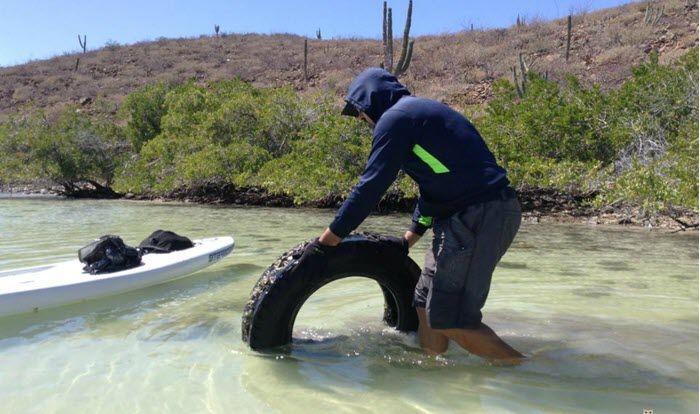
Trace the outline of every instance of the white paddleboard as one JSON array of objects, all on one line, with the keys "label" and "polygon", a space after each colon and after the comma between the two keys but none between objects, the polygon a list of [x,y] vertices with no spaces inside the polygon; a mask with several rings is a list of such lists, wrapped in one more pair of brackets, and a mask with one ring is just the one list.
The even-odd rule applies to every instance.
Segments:
[{"label": "white paddleboard", "polygon": [[84,264],[76,260],[41,266],[4,271],[0,271],[0,316],[29,312],[138,289],[173,280],[191,274],[212,264],[229,254],[234,249],[234,241],[232,237],[218,237],[198,240],[193,240],[194,247],[188,249],[162,254],[152,253],[142,256],[142,265],[122,271],[95,275],[82,271]]}]

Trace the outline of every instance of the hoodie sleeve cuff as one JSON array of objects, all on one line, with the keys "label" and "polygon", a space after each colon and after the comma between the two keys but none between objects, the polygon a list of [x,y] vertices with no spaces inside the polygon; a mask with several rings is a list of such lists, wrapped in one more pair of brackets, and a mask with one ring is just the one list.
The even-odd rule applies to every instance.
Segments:
[{"label": "hoodie sleeve cuff", "polygon": [[424,234],[429,227],[417,222],[413,221],[409,227],[409,231],[410,231],[421,236]]},{"label": "hoodie sleeve cuff", "polygon": [[338,220],[336,219],[329,225],[329,229],[337,236],[341,238],[341,239],[346,237],[352,230],[353,229],[348,229],[344,226],[340,224]]}]

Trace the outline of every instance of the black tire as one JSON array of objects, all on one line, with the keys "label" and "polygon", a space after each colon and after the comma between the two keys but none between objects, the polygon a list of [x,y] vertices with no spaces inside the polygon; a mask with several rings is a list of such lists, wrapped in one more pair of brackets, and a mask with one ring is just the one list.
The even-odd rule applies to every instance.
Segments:
[{"label": "black tire", "polygon": [[294,323],[298,312],[308,297],[321,287],[335,280],[353,276],[361,276],[375,280],[380,286],[384,295],[385,303],[383,320],[389,325],[401,331],[416,331],[418,324],[417,315],[412,305],[413,293],[420,274],[420,269],[416,263],[394,246],[383,241],[376,234],[352,234],[344,239],[338,248],[328,256],[328,264],[326,272],[322,274],[312,274],[296,266],[308,242],[302,243],[283,255],[264,271],[251,293],[251,297],[245,307],[242,320],[242,338],[253,349],[258,350],[286,345],[291,342]]}]

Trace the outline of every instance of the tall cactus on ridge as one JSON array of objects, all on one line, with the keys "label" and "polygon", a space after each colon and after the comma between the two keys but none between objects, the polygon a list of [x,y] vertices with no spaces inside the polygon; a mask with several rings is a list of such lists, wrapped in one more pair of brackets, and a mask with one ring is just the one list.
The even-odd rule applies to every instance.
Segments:
[{"label": "tall cactus on ridge", "polygon": [[86,53],[86,35],[83,35],[83,36],[82,40],[79,34],[78,36],[78,40],[81,47],[83,51],[83,53]]},{"label": "tall cactus on ridge", "polygon": [[404,31],[400,57],[396,67],[394,67],[393,46],[393,32],[392,9],[387,7],[387,2],[384,0],[383,15],[383,43],[384,59],[383,66],[386,70],[394,73],[397,77],[404,73],[409,67],[412,55],[414,40],[409,40],[409,36],[412,16],[412,0],[409,0],[407,15]]},{"label": "tall cactus on ridge", "polygon": [[303,66],[304,78],[305,82],[308,82],[309,79],[308,74],[308,43],[306,38],[304,41],[304,62]]},{"label": "tall cactus on ridge", "polygon": [[523,57],[523,53],[519,53],[518,58],[520,69],[520,75],[518,75],[518,71],[516,66],[511,67],[514,82],[517,94],[519,98],[522,98],[526,92],[528,84],[528,74],[530,70],[529,66]]},{"label": "tall cactus on ridge", "polygon": [[656,5],[655,0],[648,0],[647,2],[644,20],[645,24],[649,25],[654,26],[659,22],[664,13],[664,5],[659,9]]},{"label": "tall cactus on ridge", "polygon": [[572,16],[570,13],[567,18],[567,39],[566,44],[565,61],[568,62],[570,54],[571,39],[572,27]]},{"label": "tall cactus on ridge", "polygon": [[392,25],[393,27],[392,18],[392,12],[391,8],[387,8],[387,3],[385,0],[383,3],[383,45],[384,59],[383,66],[387,71],[392,71],[393,67],[393,40]]}]

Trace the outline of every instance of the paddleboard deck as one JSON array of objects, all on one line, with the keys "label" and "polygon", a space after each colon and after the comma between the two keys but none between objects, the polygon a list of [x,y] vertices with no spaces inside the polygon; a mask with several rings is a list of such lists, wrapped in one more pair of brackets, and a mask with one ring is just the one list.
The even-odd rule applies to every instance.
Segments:
[{"label": "paddleboard deck", "polygon": [[29,312],[126,292],[162,283],[180,278],[207,267],[231,253],[234,247],[233,237],[216,237],[193,241],[194,247],[188,249],[162,254],[152,253],[144,255],[140,266],[117,272],[93,275],[83,271],[84,264],[74,260],[48,265],[4,271],[0,271],[0,316]]}]

